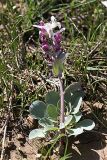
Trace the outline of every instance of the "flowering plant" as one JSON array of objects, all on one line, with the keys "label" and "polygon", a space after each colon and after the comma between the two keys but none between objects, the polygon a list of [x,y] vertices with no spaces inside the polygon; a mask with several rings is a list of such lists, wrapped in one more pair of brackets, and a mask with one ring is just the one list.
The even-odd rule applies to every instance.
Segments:
[{"label": "flowering plant", "polygon": [[[37,100],[32,103],[29,110],[30,114],[33,118],[38,119],[39,124],[42,128],[32,130],[29,135],[29,139],[36,138],[41,138],[46,137],[47,134],[51,132],[62,133],[67,136],[75,135],[76,136],[84,132],[84,130],[90,130],[94,128],[95,124],[92,120],[88,119],[84,119],[80,121],[82,115],[80,111],[80,108],[84,94],[82,90],[81,85],[78,83],[74,83],[69,86],[64,90],[63,87],[62,76],[63,68],[63,64],[66,57],[66,55],[62,47],[61,46],[62,37],[62,33],[65,29],[66,28],[61,28],[61,23],[56,21],[55,17],[51,16],[51,22],[49,23],[45,23],[41,20],[40,25],[32,25],[40,30],[39,33],[40,40],[42,49],[43,49],[44,57],[47,61],[53,68],[53,73],[54,71],[55,76],[57,76],[59,80],[59,90],[58,92],[54,91],[51,91],[46,94],[45,103],[41,101]],[[53,31],[58,27],[58,31]]]}]

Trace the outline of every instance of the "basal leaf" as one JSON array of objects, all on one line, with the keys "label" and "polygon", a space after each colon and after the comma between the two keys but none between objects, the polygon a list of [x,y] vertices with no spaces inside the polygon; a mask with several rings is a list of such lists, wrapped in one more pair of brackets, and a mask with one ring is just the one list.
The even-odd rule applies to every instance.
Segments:
[{"label": "basal leaf", "polygon": [[53,122],[49,119],[45,117],[41,119],[37,122],[43,127],[50,126],[54,126]]},{"label": "basal leaf", "polygon": [[66,130],[68,131],[69,136],[73,136],[72,135],[76,136],[83,133],[84,132],[82,127],[78,128],[80,127],[71,129]]},{"label": "basal leaf", "polygon": [[31,131],[29,135],[29,139],[38,138],[44,138],[46,134],[44,130],[45,129],[35,129]]},{"label": "basal leaf", "polygon": [[91,119],[85,119],[83,120],[78,123],[77,122],[77,127],[81,127],[85,130],[89,130],[88,131],[92,130],[95,126],[94,120],[93,122]]},{"label": "basal leaf", "polygon": [[65,127],[70,124],[70,123],[73,119],[73,116],[71,115],[67,115],[69,116],[65,117],[65,122],[64,123]]},{"label": "basal leaf", "polygon": [[60,123],[60,129],[61,129],[65,128],[65,124],[64,123]]},{"label": "basal leaf", "polygon": [[60,129],[62,129],[69,125],[70,123],[74,122],[74,118],[73,115],[67,115],[69,116],[65,117],[65,119],[64,123],[60,123]]},{"label": "basal leaf", "polygon": [[56,131],[60,129],[56,127],[49,125],[51,126],[47,126],[43,129],[46,131]]},{"label": "basal leaf", "polygon": [[53,120],[57,120],[58,116],[58,114],[57,107],[51,104],[47,106],[47,111],[46,109],[48,117]]},{"label": "basal leaf", "polygon": [[46,96],[46,102],[47,104],[51,104],[57,106],[57,104],[60,98],[59,93],[55,91],[51,91],[47,93]]},{"label": "basal leaf", "polygon": [[44,117],[45,116],[46,108],[46,104],[44,102],[37,100],[38,101],[34,101],[31,105],[29,109],[30,115],[34,118],[40,119]]},{"label": "basal leaf", "polygon": [[75,103],[75,99],[78,97],[84,97],[84,92],[82,90],[80,83],[74,83],[70,85],[65,89],[64,99],[68,104],[69,102],[73,105]]},{"label": "basal leaf", "polygon": [[72,114],[74,114],[78,113],[82,102],[82,97],[77,97],[75,100],[74,104],[72,105],[71,103],[71,105],[73,109],[72,110]]},{"label": "basal leaf", "polygon": [[82,116],[81,112],[77,112],[79,113],[74,114],[75,121],[76,123],[80,121],[78,120],[80,120]]}]

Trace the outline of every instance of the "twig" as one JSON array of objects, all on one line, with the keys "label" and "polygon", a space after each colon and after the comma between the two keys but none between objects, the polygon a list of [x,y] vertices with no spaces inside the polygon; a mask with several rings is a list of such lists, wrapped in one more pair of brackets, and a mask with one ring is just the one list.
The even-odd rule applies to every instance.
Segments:
[{"label": "twig", "polygon": [[5,143],[6,135],[7,127],[9,119],[9,114],[6,120],[4,131],[3,137],[2,146],[1,156],[1,160],[3,160],[5,149]]},{"label": "twig", "polygon": [[[8,114],[7,117],[5,124],[3,137],[2,144],[1,158],[1,160],[3,160],[4,157],[5,147],[6,136],[7,128],[10,116],[10,114],[12,103],[12,94],[9,98]],[[11,94],[13,90],[13,81],[11,81]]]},{"label": "twig", "polygon": [[7,120],[6,120],[3,126],[0,130],[0,135],[2,133],[7,123]]}]

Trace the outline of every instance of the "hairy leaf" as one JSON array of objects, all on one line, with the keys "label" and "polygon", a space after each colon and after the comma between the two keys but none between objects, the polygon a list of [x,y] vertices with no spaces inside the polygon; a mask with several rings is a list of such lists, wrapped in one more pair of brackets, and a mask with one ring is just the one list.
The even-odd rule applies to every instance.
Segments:
[{"label": "hairy leaf", "polygon": [[58,116],[58,114],[57,107],[51,104],[47,106],[47,113],[50,119],[55,120],[57,120]]},{"label": "hairy leaf", "polygon": [[85,119],[81,121],[77,124],[77,127],[81,127],[85,130],[89,130],[88,131],[93,129],[95,126],[95,125],[94,121],[93,121],[89,119]]},{"label": "hairy leaf", "polygon": [[45,129],[35,129],[31,131],[29,135],[29,139],[38,138],[44,138],[46,134],[44,130]]},{"label": "hairy leaf", "polygon": [[80,120],[82,116],[81,112],[77,112],[79,113],[74,114],[75,121],[76,123],[80,121],[78,120]]},{"label": "hairy leaf", "polygon": [[44,102],[37,100],[38,101],[34,101],[31,105],[29,109],[30,115],[34,118],[40,119],[44,117],[45,115],[46,108],[46,104]]},{"label": "hairy leaf", "polygon": [[78,113],[82,102],[82,97],[77,97],[75,100],[74,104],[73,105],[71,104],[73,107],[72,114],[74,114]]},{"label": "hairy leaf", "polygon": [[49,126],[54,126],[52,121],[51,121],[47,118],[46,117],[41,119],[40,119],[38,123],[42,126],[44,127]]},{"label": "hairy leaf", "polygon": [[76,128],[75,128],[67,130],[69,135],[70,136],[75,135],[76,136],[83,133],[84,132],[82,127],[78,128],[80,127]]},{"label": "hairy leaf", "polygon": [[60,98],[59,93],[54,91],[51,91],[47,93],[46,96],[46,102],[47,104],[51,104],[57,106],[57,104]]},{"label": "hairy leaf", "polygon": [[56,127],[49,125],[51,126],[47,126],[43,129],[46,131],[56,131],[60,129]]},{"label": "hairy leaf", "polygon": [[71,102],[72,106],[75,102],[75,99],[78,97],[84,97],[84,94],[81,87],[80,83],[74,83],[70,85],[65,89],[64,99],[67,103]]},{"label": "hairy leaf", "polygon": [[62,73],[64,67],[62,61],[59,59],[57,59],[54,64],[53,67],[53,73],[56,75],[54,76],[58,76],[61,72]]},{"label": "hairy leaf", "polygon": [[70,122],[73,120],[73,116],[72,115],[68,115],[65,119],[64,126],[65,124],[65,127],[70,124]]},{"label": "hairy leaf", "polygon": [[60,124],[60,129],[62,129],[69,125],[69,124],[74,122],[74,118],[73,115],[67,115],[69,116],[65,117],[65,122]]}]

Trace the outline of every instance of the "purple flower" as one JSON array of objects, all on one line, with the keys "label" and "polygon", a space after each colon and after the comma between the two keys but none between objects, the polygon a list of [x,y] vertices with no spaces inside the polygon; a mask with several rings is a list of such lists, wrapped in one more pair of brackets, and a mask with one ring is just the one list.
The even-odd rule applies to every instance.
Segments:
[{"label": "purple flower", "polygon": [[[55,61],[55,60],[62,51],[61,44],[62,38],[62,34],[61,34],[65,29],[66,28],[61,28],[61,25],[59,21],[58,23],[53,15],[51,18],[51,21],[48,23],[44,23],[42,20],[39,25],[32,25],[35,27],[39,28],[40,32],[39,30],[39,35],[41,46],[41,47],[45,53],[45,58],[47,58],[47,60],[53,62],[51,61]],[[54,32],[54,30],[57,27],[60,29],[56,32]]]},{"label": "purple flower", "polygon": [[47,43],[43,43],[45,44],[42,44],[42,48],[45,52],[49,52],[49,45]]}]

